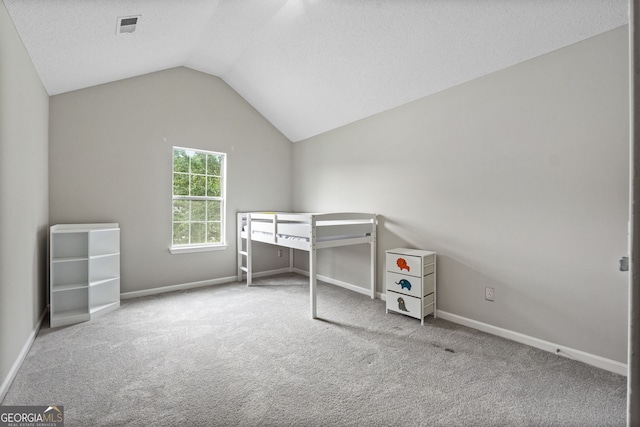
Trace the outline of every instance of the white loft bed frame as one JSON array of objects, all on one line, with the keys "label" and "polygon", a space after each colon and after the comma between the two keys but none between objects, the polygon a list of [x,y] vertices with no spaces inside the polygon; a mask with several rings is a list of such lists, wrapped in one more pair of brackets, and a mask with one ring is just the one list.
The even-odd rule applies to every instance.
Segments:
[{"label": "white loft bed frame", "polygon": [[243,272],[245,272],[248,287],[252,284],[252,242],[256,241],[289,248],[289,271],[293,271],[293,249],[309,251],[310,306],[312,319],[317,317],[316,302],[316,286],[317,280],[316,251],[320,249],[361,244],[370,244],[371,261],[370,266],[370,297],[375,299],[376,273],[376,233],[377,219],[375,214],[357,213],[331,213],[319,214],[305,213],[250,212],[237,214],[237,247],[238,251],[237,264],[238,281],[243,281]]}]

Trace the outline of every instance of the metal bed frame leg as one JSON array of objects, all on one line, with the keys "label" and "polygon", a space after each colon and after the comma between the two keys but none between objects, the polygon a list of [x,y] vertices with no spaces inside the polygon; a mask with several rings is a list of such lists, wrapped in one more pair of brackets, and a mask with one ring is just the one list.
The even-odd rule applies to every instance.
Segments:
[{"label": "metal bed frame leg", "polygon": [[315,218],[311,217],[311,237],[310,241],[311,245],[311,249],[309,252],[309,265],[310,287],[310,298],[311,318],[316,320],[317,316],[317,304],[316,289],[317,285],[316,272],[316,251]]},{"label": "metal bed frame leg", "polygon": [[294,250],[291,246],[289,249],[289,272],[293,272],[294,270]]},{"label": "metal bed frame leg", "polygon": [[317,285],[316,272],[316,250],[312,249],[309,253],[310,254],[309,263],[310,285],[310,297],[311,319],[317,319],[317,300],[316,289]]},{"label": "metal bed frame leg", "polygon": [[[252,265],[251,242],[251,223],[250,219],[251,217],[249,213],[238,213],[237,218],[237,268],[238,282],[241,282],[243,278],[243,271],[245,271],[247,276],[247,286],[252,285]],[[247,236],[246,240],[245,249],[243,252],[242,226],[246,219],[247,231]],[[243,257],[246,257],[246,266],[243,266]]]},{"label": "metal bed frame leg", "polygon": [[246,244],[246,250],[247,256],[246,254],[247,282],[247,286],[250,286],[252,283],[252,245],[251,232],[252,234],[251,225],[251,214],[247,214],[247,220],[246,231],[247,235]]},{"label": "metal bed frame leg", "polygon": [[376,282],[377,248],[377,243],[376,245],[377,237],[377,219],[375,214],[373,218],[372,237],[372,242],[370,243],[371,257],[370,261],[371,265],[370,275],[371,279],[371,298],[375,300],[376,292]]},{"label": "metal bed frame leg", "polygon": [[242,233],[243,214],[238,212],[237,217],[237,224],[236,222],[237,234],[237,281],[240,282],[242,281],[242,271],[243,255],[242,251],[243,247],[242,238],[241,231]]}]

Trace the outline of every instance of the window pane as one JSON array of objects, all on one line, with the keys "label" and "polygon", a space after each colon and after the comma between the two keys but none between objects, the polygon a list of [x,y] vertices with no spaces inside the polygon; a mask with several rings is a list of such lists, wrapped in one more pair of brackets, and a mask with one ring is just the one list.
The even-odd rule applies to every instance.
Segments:
[{"label": "window pane", "polygon": [[191,201],[191,221],[206,221],[206,201],[197,201],[193,200],[195,201]]},{"label": "window pane", "polygon": [[219,201],[208,201],[207,204],[207,221],[220,221],[221,219],[221,202]]},{"label": "window pane", "polygon": [[185,150],[174,150],[173,159],[173,171],[178,172],[189,173],[189,158]]},{"label": "window pane", "polygon": [[206,196],[206,176],[191,175],[191,191],[190,195],[195,196]]},{"label": "window pane", "polygon": [[191,244],[198,244],[205,243],[206,239],[205,240],[206,223],[202,222],[203,223],[198,223],[192,222],[191,227]]},{"label": "window pane", "polygon": [[189,174],[179,174],[175,173],[173,176],[173,195],[189,195]]},{"label": "window pane", "polygon": [[207,179],[207,196],[221,197],[220,178],[218,177],[214,177],[208,176]]},{"label": "window pane", "polygon": [[172,223],[173,245],[195,245],[220,244],[225,242],[226,227],[223,221],[225,217],[223,210],[225,205],[224,197],[226,162],[226,154],[218,153],[189,148],[173,147],[173,167],[172,176],[173,180]]},{"label": "window pane", "polygon": [[206,174],[206,154],[202,153],[194,153],[191,158],[191,174]]},{"label": "window pane", "polygon": [[173,245],[189,244],[189,227],[188,223],[173,223]]},{"label": "window pane", "polygon": [[220,166],[221,162],[221,156],[217,155],[213,155],[209,154],[208,156],[207,154],[207,159],[208,167],[207,174],[210,175],[220,176],[220,172],[221,168]]},{"label": "window pane", "polygon": [[189,221],[189,200],[173,200],[173,221]]},{"label": "window pane", "polygon": [[208,222],[207,225],[207,243],[217,243],[221,242],[221,231],[220,222]]}]

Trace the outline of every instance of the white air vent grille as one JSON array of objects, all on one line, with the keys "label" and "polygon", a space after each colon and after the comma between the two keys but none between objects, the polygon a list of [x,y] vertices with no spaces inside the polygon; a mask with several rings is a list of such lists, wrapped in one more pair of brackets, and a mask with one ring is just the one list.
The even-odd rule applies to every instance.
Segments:
[{"label": "white air vent grille", "polygon": [[118,17],[117,22],[116,35],[124,34],[130,34],[136,32],[137,26],[139,21],[140,15],[130,16]]}]

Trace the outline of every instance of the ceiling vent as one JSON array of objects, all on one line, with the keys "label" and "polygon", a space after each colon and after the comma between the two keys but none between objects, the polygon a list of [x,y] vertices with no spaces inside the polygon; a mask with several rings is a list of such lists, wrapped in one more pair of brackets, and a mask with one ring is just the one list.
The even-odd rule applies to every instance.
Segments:
[{"label": "ceiling vent", "polygon": [[117,22],[117,26],[116,33],[117,35],[124,34],[130,34],[135,32],[138,22],[140,15],[136,15],[133,16],[118,17]]}]

